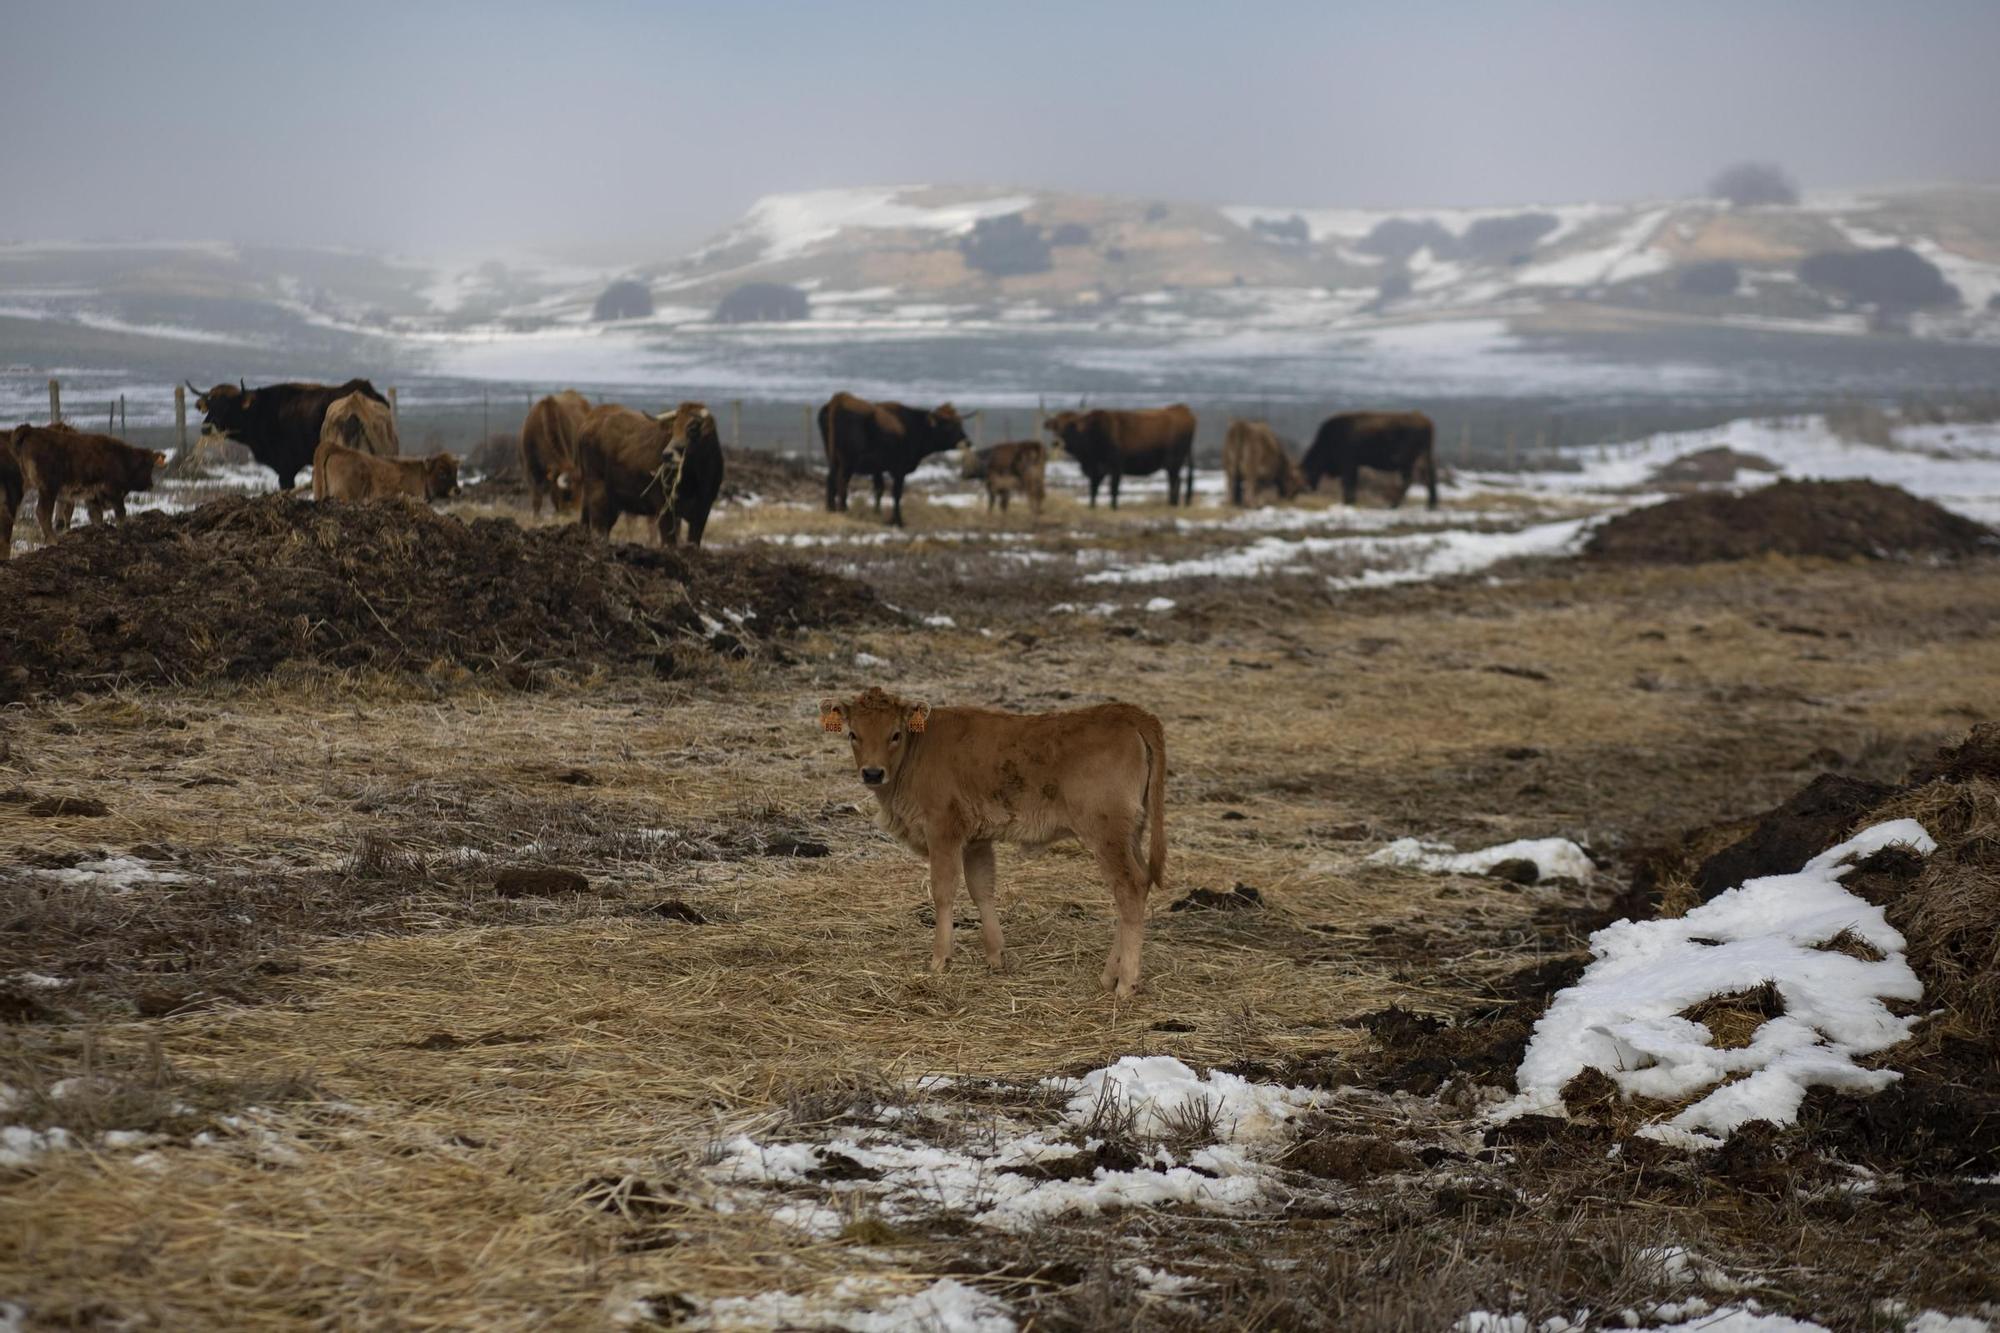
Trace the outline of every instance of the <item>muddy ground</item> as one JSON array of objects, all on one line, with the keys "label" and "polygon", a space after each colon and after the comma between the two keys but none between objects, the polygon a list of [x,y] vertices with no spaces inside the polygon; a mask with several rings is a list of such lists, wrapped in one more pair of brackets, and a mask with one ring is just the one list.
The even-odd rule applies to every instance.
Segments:
[{"label": "muddy ground", "polygon": [[[70,1147],[16,1149],[0,1172],[0,1299],[21,1303],[28,1327],[648,1327],[717,1319],[716,1298],[830,1294],[857,1277],[903,1291],[951,1276],[1034,1327],[1444,1329],[1474,1309],[1660,1325],[1675,1302],[1743,1300],[1840,1328],[1900,1328],[1900,1310],[1970,1314],[1999,1299],[1992,1189],[1972,1166],[1858,1178],[1846,1160],[1795,1135],[1702,1157],[1644,1148],[1613,1154],[1614,1129],[1489,1135],[1477,1115],[1511,1076],[1484,1037],[1453,1058],[1437,1034],[1478,1030],[1577,970],[1585,940],[1690,831],[1755,815],[1823,773],[1890,784],[2000,709],[2000,562],[1765,558],[1690,566],[1531,559],[1444,581],[1330,592],[1322,569],[1169,586],[1173,608],[1051,613],[1047,566],[980,558],[982,543],[924,535],[999,520],[913,508],[919,540],[875,546],[871,519],[764,505],[700,559],[799,554],[837,605],[889,611],[796,618],[777,651],[705,653],[699,670],[665,674],[624,649],[531,682],[369,656],[37,693],[0,713],[0,1074],[24,1131],[68,1130]],[[1144,1052],[1341,1094],[1286,1149],[1283,1192],[1233,1216],[1170,1204],[996,1232],[954,1212],[855,1215],[831,1237],[787,1227],[776,1206],[834,1189],[818,1179],[754,1208],[717,1196],[709,1171],[731,1134],[808,1136],[898,1107],[956,1141],[1046,1105],[1038,1081]],[[989,976],[964,932],[953,971],[930,976],[923,868],[872,830],[844,751],[815,727],[817,699],[879,681],[928,698],[1040,710],[1121,697],[1159,712],[1169,735],[1169,888],[1152,907],[1142,995],[1117,1004],[1093,984],[1110,926],[1102,889],[1075,848],[1000,859],[1010,971]],[[1555,834],[1582,842],[1599,866],[1588,883],[1424,874],[1365,859],[1389,839],[1416,835],[1468,848]],[[1157,503],[1094,517],[1067,503],[1037,543],[1210,550],[1214,533],[1173,531]],[[775,552],[784,531],[853,538],[848,545]]]}]

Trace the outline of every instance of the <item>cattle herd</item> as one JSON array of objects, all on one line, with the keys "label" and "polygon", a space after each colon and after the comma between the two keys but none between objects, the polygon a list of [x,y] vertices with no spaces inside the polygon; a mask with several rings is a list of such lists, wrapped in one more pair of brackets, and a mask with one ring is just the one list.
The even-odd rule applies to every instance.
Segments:
[{"label": "cattle herd", "polygon": [[[1111,508],[1118,508],[1121,478],[1165,472],[1170,506],[1193,503],[1196,416],[1184,403],[1150,410],[1057,411],[1042,423],[1053,445],[1034,438],[973,449],[958,411],[949,403],[927,410],[840,392],[820,407],[816,420],[827,464],[826,509],[845,512],[855,476],[870,477],[876,512],[890,494],[889,524],[902,527],[905,481],[927,457],[957,450],[963,476],[984,481],[989,506],[1005,512],[1016,493],[1040,516],[1048,461],[1059,450],[1084,474],[1093,508],[1107,482]],[[525,418],[520,442],[523,476],[537,518],[545,502],[605,536],[625,514],[653,522],[663,545],[700,543],[723,479],[724,463],[716,419],[696,401],[654,414],[564,391],[536,401]],[[402,458],[393,405],[365,379],[338,384],[217,385],[206,392],[187,384],[203,417],[200,448],[223,438],[241,444],[289,492],[310,465],[314,500],[444,499],[459,494],[458,461],[448,453]],[[1396,504],[1421,472],[1432,508],[1438,503],[1432,422],[1416,412],[1342,412],[1327,418],[1299,462],[1266,423],[1232,421],[1222,455],[1229,496],[1234,504],[1254,503],[1266,488],[1287,500],[1337,474],[1345,502],[1353,503],[1361,467],[1400,473]],[[124,517],[126,495],[149,490],[167,455],[58,423],[0,432],[0,560],[10,549],[15,518],[28,490],[37,494],[36,517],[45,542],[67,527],[78,503],[99,523],[109,513]]]}]

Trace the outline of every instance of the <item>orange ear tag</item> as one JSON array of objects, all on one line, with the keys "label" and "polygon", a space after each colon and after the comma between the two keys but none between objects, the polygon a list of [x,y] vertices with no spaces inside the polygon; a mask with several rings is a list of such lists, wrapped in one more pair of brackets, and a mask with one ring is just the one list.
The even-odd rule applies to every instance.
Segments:
[{"label": "orange ear tag", "polygon": [[823,731],[830,733],[838,733],[844,730],[844,720],[839,710],[830,708],[822,710],[820,717],[820,725]]}]

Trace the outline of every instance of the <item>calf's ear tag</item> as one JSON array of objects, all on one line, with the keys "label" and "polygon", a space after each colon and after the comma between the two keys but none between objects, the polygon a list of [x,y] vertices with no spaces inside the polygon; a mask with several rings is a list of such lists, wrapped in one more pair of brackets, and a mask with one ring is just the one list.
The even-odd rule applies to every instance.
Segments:
[{"label": "calf's ear tag", "polygon": [[925,732],[930,706],[926,703],[919,703],[912,710],[907,723],[907,729],[913,734]]},{"label": "calf's ear tag", "polygon": [[838,705],[830,701],[821,702],[820,725],[823,731],[830,733],[838,733],[844,730],[845,725],[842,711]]}]

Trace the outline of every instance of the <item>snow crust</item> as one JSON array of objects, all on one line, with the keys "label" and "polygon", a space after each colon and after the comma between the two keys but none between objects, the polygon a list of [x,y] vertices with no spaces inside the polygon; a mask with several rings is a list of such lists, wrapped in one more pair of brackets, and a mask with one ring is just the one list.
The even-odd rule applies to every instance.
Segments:
[{"label": "snow crust", "polygon": [[1446,844],[1426,842],[1413,838],[1398,839],[1367,857],[1368,862],[1412,867],[1440,873],[1483,874],[1505,860],[1525,859],[1535,862],[1541,879],[1560,878],[1588,880],[1595,870],[1586,852],[1572,840],[1556,837],[1512,841],[1472,852],[1456,853]]}]

